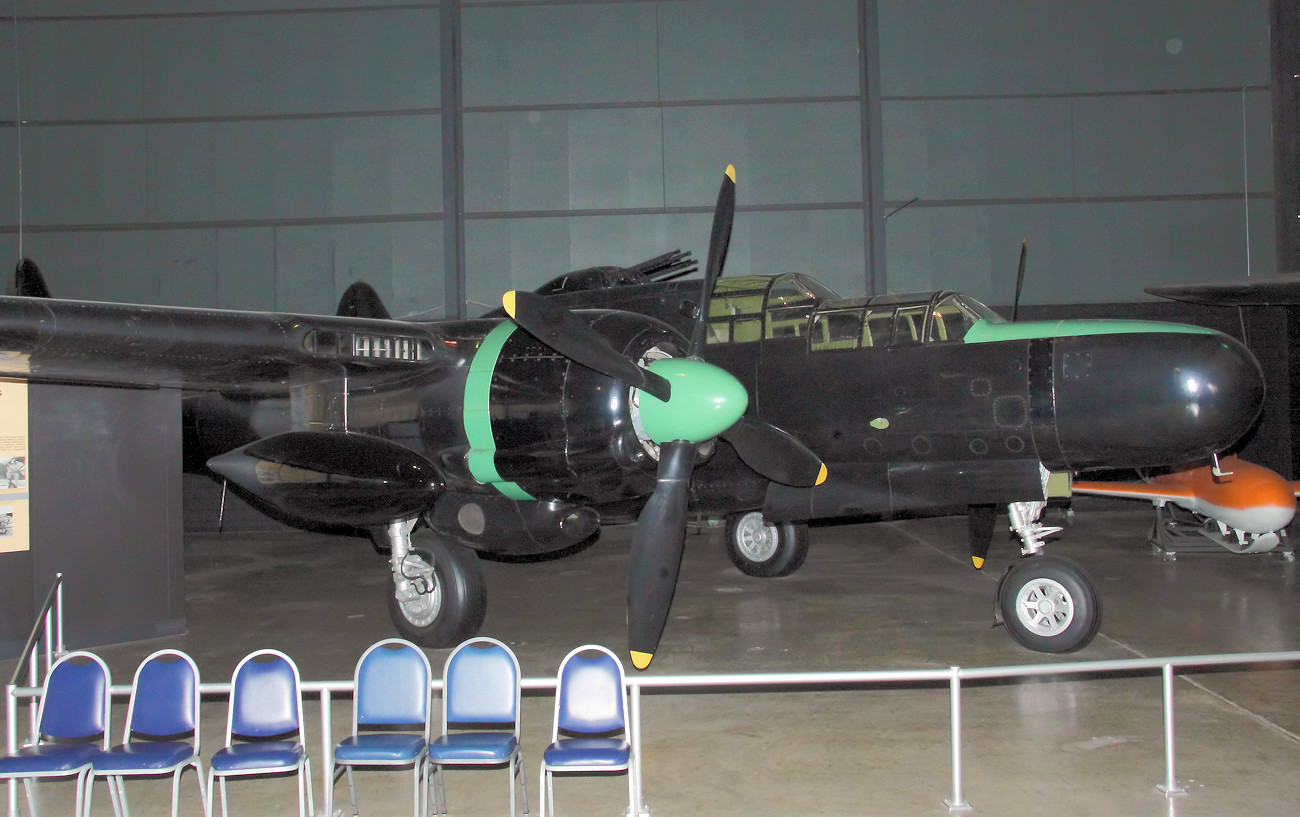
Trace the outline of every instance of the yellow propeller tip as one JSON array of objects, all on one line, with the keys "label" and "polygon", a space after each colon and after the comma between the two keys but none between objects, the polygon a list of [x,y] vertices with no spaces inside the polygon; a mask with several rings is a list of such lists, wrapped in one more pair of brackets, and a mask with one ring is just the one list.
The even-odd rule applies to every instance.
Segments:
[{"label": "yellow propeller tip", "polygon": [[815,485],[821,485],[828,478],[828,469],[824,463],[820,466],[820,470],[816,480]]},{"label": "yellow propeller tip", "polygon": [[725,171],[725,175],[735,184],[736,177],[734,165],[729,164]]},{"label": "yellow propeller tip", "polygon": [[516,301],[516,291],[508,291],[503,295],[502,300],[503,306],[507,314],[513,319],[515,315]]},{"label": "yellow propeller tip", "polygon": [[972,556],[972,562],[975,569],[978,570],[982,569],[985,562],[985,559],[981,557]]},{"label": "yellow propeller tip", "polygon": [[643,670],[647,668],[653,659],[653,654],[644,652],[635,651],[631,651],[631,659],[634,667],[638,670]]}]

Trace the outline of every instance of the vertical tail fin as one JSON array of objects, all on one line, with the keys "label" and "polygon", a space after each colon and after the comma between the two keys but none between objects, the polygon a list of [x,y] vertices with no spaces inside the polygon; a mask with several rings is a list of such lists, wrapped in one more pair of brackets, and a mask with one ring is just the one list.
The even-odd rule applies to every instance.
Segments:
[{"label": "vertical tail fin", "polygon": [[50,293],[43,276],[35,262],[25,257],[20,259],[16,267],[13,279],[6,286],[5,295],[43,298],[50,298]]},{"label": "vertical tail fin", "polygon": [[364,282],[355,282],[348,287],[341,298],[336,315],[343,317],[352,317],[390,319],[391,315],[383,304],[381,298],[371,285]]}]

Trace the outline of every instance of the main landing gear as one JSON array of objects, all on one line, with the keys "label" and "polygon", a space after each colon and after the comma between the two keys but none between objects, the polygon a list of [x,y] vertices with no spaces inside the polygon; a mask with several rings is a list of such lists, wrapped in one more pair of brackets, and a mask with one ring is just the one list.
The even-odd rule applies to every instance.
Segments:
[{"label": "main landing gear", "polygon": [[1094,585],[1082,567],[1067,558],[1042,554],[1043,539],[1061,528],[1044,526],[1038,521],[1046,502],[1014,502],[1008,505],[1012,530],[1021,538],[1023,558],[1008,568],[997,588],[997,619],[1006,626],[1013,639],[1023,646],[1039,652],[1060,653],[1076,651],[1088,645],[1099,631],[1101,620],[1101,605]]},{"label": "main landing gear", "polygon": [[374,531],[375,538],[388,543],[394,583],[387,593],[388,613],[400,635],[424,647],[446,648],[455,646],[479,631],[486,613],[486,585],[477,555],[469,548],[447,541],[428,530],[413,532],[414,519],[390,523],[382,532]]}]

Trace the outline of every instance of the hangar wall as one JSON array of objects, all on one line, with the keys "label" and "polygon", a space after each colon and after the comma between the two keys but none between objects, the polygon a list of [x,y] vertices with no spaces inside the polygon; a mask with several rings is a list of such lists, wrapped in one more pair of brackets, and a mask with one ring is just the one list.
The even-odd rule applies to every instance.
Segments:
[{"label": "hangar wall", "polygon": [[[1282,0],[688,0],[273,0],[11,0],[1,22],[0,99],[0,256],[30,255],[42,265],[58,297],[331,313],[345,287],[360,279],[374,284],[393,313],[476,314],[496,304],[500,292],[590,264],[631,263],[676,246],[704,252],[719,172],[728,161],[739,168],[739,203],[728,273],[809,272],[843,293],[950,286],[996,304],[1010,301],[1020,240],[1031,242],[1024,303],[1048,306],[1150,301],[1142,287],[1172,281],[1206,281],[1277,272],[1270,21]],[[459,125],[463,155],[443,155],[449,118]],[[464,274],[463,303],[445,303],[446,278]],[[448,238],[447,201],[463,209],[463,231]]]},{"label": "hangar wall", "polygon": [[[1268,0],[981,0],[680,0],[458,3],[460,62],[442,51],[442,3],[384,0],[198,0],[179,8],[162,0],[14,0],[1,26],[0,115],[0,248],[37,258],[58,295],[155,303],[329,312],[347,285],[362,278],[376,285],[394,313],[458,311],[445,303],[444,185],[463,179],[465,313],[477,314],[509,287],[530,286],[572,267],[635,261],[677,246],[703,252],[719,170],[729,161],[738,167],[740,206],[728,269],[735,274],[806,270],[847,295],[868,288],[868,257],[886,261],[875,277],[881,290],[958,287],[994,303],[1007,300],[1021,237],[1033,246],[1026,303],[1095,303],[1144,299],[1144,285],[1275,272]],[[464,157],[443,157],[444,73],[450,63],[459,73]],[[883,232],[885,253],[866,243]]]}]

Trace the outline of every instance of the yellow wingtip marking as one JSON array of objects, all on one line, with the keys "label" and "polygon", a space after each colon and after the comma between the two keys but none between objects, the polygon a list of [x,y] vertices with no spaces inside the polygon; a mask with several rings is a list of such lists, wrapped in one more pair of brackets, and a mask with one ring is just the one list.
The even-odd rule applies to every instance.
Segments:
[{"label": "yellow wingtip marking", "polygon": [[975,569],[978,570],[982,569],[985,562],[985,559],[981,557],[972,556],[972,562]]},{"label": "yellow wingtip marking", "polygon": [[825,464],[821,464],[819,473],[816,480],[815,485],[820,485],[828,478],[828,470]]},{"label": "yellow wingtip marking", "polygon": [[736,180],[735,170],[734,165],[729,164],[725,171],[725,175],[727,175],[734,184]]},{"label": "yellow wingtip marking", "polygon": [[654,654],[636,651],[631,651],[631,657],[633,665],[637,670],[643,670],[648,667],[652,660]]},{"label": "yellow wingtip marking", "polygon": [[516,303],[516,291],[508,291],[503,295],[502,300],[503,306],[508,315],[513,319],[515,315]]}]

